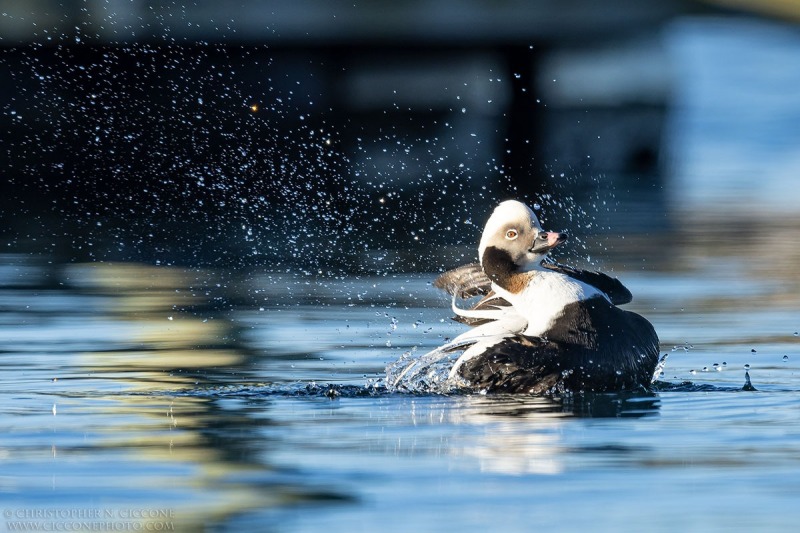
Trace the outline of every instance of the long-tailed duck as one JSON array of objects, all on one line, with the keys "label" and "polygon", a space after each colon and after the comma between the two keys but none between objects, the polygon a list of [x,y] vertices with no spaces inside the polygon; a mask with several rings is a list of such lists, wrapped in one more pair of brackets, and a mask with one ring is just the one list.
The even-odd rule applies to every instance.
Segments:
[{"label": "long-tailed duck", "polygon": [[[470,330],[411,364],[395,379],[395,385],[407,374],[459,350],[464,351],[453,365],[447,380],[460,386],[487,392],[533,393],[576,391],[613,391],[649,388],[658,362],[659,341],[652,325],[642,316],[616,307],[632,300],[631,293],[617,280],[599,272],[580,270],[558,264],[547,258],[547,253],[566,240],[566,234],[544,231],[533,211],[525,204],[512,200],[500,203],[487,222],[479,246],[479,263],[467,265],[444,273],[433,284],[453,295],[454,320],[473,326]],[[484,296],[472,309],[457,308],[455,300],[479,296]]]}]

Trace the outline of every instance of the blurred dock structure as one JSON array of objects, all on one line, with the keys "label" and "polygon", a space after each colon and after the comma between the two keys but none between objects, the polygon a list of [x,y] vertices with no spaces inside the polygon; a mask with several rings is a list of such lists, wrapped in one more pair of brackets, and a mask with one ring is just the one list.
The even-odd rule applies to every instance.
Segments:
[{"label": "blurred dock structure", "polygon": [[[672,0],[559,1],[401,0],[358,3],[323,0],[153,2],[144,0],[96,0],[80,2],[2,0],[0,4],[0,41],[7,69],[21,68],[14,54],[46,54],[49,47],[65,47],[77,62],[102,64],[109,49],[119,51],[133,45],[192,50],[226,50],[225,57],[237,57],[238,75],[251,80],[263,75],[263,64],[269,64],[273,74],[269,80],[278,90],[291,93],[293,79],[313,86],[314,103],[296,99],[296,116],[323,116],[315,126],[342,130],[335,144],[353,168],[371,171],[354,173],[356,181],[378,177],[409,204],[421,183],[436,188],[436,176],[456,176],[466,164],[472,174],[471,186],[492,188],[492,197],[536,195],[563,187],[564,176],[569,177],[568,192],[580,202],[603,188],[632,198],[622,211],[651,212],[663,202],[663,133],[670,106],[672,69],[660,35],[664,27],[678,17],[740,6],[743,2]],[[663,226],[663,219],[635,215],[610,222],[620,232]],[[21,104],[16,85],[8,80],[0,85],[0,103],[7,109]],[[106,80],[130,80],[131,65],[106,61]],[[36,157],[53,157],[34,154],[22,157],[0,157],[10,172],[31,167]],[[23,109],[44,132],[50,119],[38,109]],[[22,192],[4,182],[4,202],[16,202]],[[38,180],[64,179],[64,164],[54,162],[56,176],[37,175]],[[112,174],[91,189],[119,187]],[[402,146],[436,144],[436,150],[413,151]],[[84,161],[79,157],[71,162],[73,173],[80,175]],[[156,86],[148,98],[170,98]],[[140,155],[128,162],[128,169],[145,164]],[[297,119],[287,119],[283,125],[290,130],[298,127]],[[17,135],[12,122],[6,133],[12,141]],[[262,66],[247,73],[247,60]],[[196,83],[188,71],[181,82]],[[58,198],[44,198],[42,205],[58,202]],[[635,220],[636,227],[625,227],[625,219]],[[24,197],[27,206],[36,205],[36,199]]]},{"label": "blurred dock structure", "polygon": [[[232,46],[268,45],[270,56],[291,55],[300,63],[309,57],[324,58],[331,75],[322,81],[331,108],[368,125],[389,111],[397,122],[403,122],[399,114],[449,114],[458,123],[457,134],[483,137],[483,150],[497,153],[499,162],[523,190],[535,189],[549,173],[582,170],[615,175],[637,173],[658,180],[659,129],[669,97],[670,69],[659,43],[659,30],[672,19],[704,8],[696,2],[681,0],[594,2],[590,0],[547,1],[421,0],[374,1],[361,4],[327,0],[249,0],[233,3],[205,0],[188,3],[115,0],[64,3],[55,0],[1,1],[4,16],[0,17],[0,45],[7,47],[32,44],[75,43],[76,47],[147,43],[169,46],[205,43]],[[467,79],[472,86],[457,103],[453,100],[454,88]]]},{"label": "blurred dock structure", "polygon": [[358,46],[379,45],[470,46],[548,42],[584,41],[623,33],[647,31],[673,17],[697,10],[697,2],[682,0],[649,1],[617,0],[600,4],[589,0],[566,0],[561,2],[513,0],[494,2],[482,0],[382,0],[355,4],[336,0],[243,0],[235,2],[200,0],[187,3],[143,0],[94,0],[86,2],[64,2],[57,0],[29,0],[25,2],[2,0],[0,30],[5,45],[48,41],[49,36],[71,36],[78,31],[93,43],[114,44],[148,41],[169,43],[173,40],[222,42],[244,44],[262,43],[300,47],[337,45]]}]

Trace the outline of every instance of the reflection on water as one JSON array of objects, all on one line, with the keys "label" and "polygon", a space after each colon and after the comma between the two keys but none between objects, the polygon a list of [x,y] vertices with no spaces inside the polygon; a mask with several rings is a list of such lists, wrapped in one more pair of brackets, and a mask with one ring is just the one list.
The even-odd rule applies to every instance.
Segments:
[{"label": "reflection on water", "polygon": [[[652,524],[653,515],[670,525],[681,524],[668,509],[688,508],[686,523],[704,523],[700,509],[712,504],[732,513],[747,503],[763,524],[779,527],[799,516],[785,505],[799,495],[797,449],[800,426],[792,407],[798,400],[800,365],[797,310],[800,303],[794,231],[788,225],[749,227],[735,242],[690,228],[646,242],[617,245],[608,265],[637,296],[631,307],[653,321],[669,359],[657,393],[582,395],[554,398],[466,395],[418,395],[387,393],[380,381],[385,365],[407,350],[426,351],[459,333],[461,326],[449,321],[448,299],[430,286],[431,274],[338,280],[126,264],[54,265],[18,256],[3,256],[0,289],[1,382],[0,495],[14,507],[86,506],[105,509],[126,506],[173,509],[177,529],[307,529],[357,523],[367,529],[405,530],[500,523],[524,530],[531,512],[543,517],[542,526],[562,527],[557,517],[582,509],[581,516],[603,516],[608,526]],[[663,508],[633,515],[607,513],[624,501],[645,505],[643,487],[658,486]],[[687,500],[685,486],[707,479],[706,493],[721,495],[722,505],[706,496]],[[681,243],[671,254],[659,256],[653,243]],[[781,255],[768,263],[751,260],[772,248]],[[758,392],[742,391],[746,367]],[[643,272],[629,257],[652,258]],[[571,529],[593,527],[588,518],[577,518]],[[742,478],[751,489],[746,494],[734,489]],[[777,498],[771,487],[774,479],[783,489]]]},{"label": "reflection on water", "polygon": [[250,353],[238,339],[240,329],[227,313],[212,305],[206,274],[137,265],[84,265],[65,267],[57,272],[19,257],[7,257],[2,301],[3,370],[16,379],[5,379],[0,388],[8,406],[2,421],[6,431],[0,457],[7,466],[0,489],[10,501],[38,508],[67,507],[71,504],[101,508],[133,505],[172,509],[181,528],[192,529],[245,509],[299,504],[305,501],[335,501],[346,497],[329,488],[311,486],[258,456],[265,441],[259,429],[273,424],[269,418],[247,416],[247,410],[208,398],[176,395],[170,393],[247,376]]},{"label": "reflection on water", "polygon": [[451,448],[448,453],[477,460],[480,470],[513,475],[537,474],[548,475],[563,473],[567,467],[566,462],[571,451],[561,437],[570,416],[603,418],[651,416],[657,414],[658,398],[653,394],[624,394],[595,394],[577,395],[559,399],[508,396],[494,397],[471,397],[458,399],[441,412],[437,423],[448,425],[481,427],[485,428],[470,439]]}]

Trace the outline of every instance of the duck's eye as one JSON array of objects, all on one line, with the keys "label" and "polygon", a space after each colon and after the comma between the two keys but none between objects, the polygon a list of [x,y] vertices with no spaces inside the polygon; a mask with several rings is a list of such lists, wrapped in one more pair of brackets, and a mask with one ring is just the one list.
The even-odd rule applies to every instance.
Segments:
[{"label": "duck's eye", "polygon": [[517,238],[518,234],[517,230],[513,229],[511,229],[507,231],[505,235],[506,239],[512,240]]}]

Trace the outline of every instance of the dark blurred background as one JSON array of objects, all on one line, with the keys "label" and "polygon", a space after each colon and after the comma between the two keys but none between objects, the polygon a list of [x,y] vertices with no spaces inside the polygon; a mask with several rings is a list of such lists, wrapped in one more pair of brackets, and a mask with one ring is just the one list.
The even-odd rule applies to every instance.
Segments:
[{"label": "dark blurred background", "polygon": [[301,268],[308,272],[430,270],[471,259],[484,219],[497,201],[515,196],[536,205],[549,228],[570,230],[589,254],[623,236],[646,240],[690,223],[720,224],[795,214],[798,197],[794,185],[800,165],[800,56],[799,7],[790,2],[658,0],[570,1],[382,1],[359,4],[326,0],[215,2],[119,0],[67,1],[0,1],[0,118],[2,122],[0,240],[6,251],[41,255],[58,261],[115,260],[194,265],[263,266],[277,270]]}]

